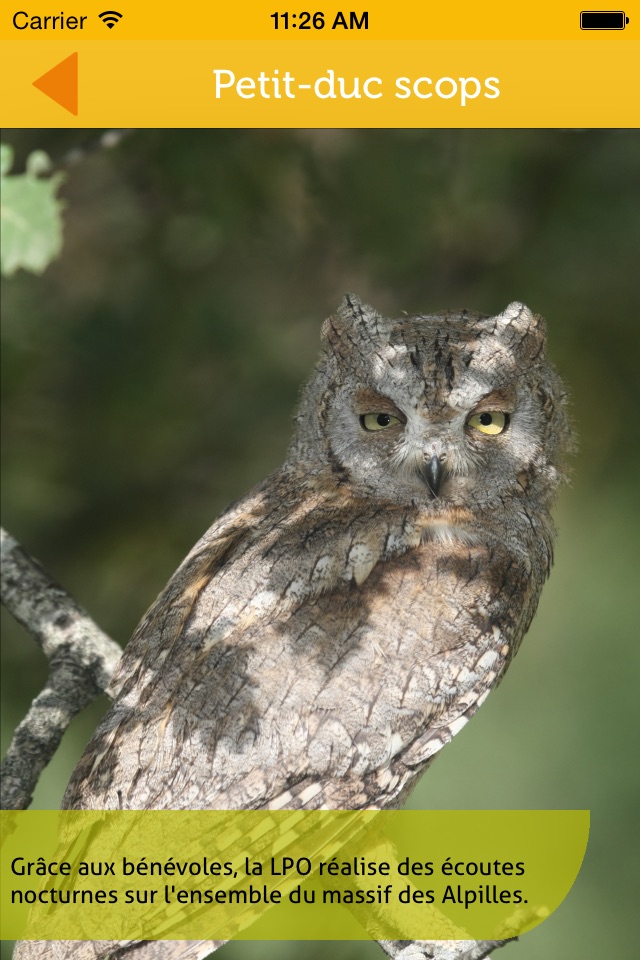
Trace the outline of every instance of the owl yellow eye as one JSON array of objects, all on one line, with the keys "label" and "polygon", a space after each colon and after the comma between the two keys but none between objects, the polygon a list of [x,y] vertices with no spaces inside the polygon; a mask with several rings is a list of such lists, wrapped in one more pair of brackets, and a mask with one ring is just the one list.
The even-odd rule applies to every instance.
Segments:
[{"label": "owl yellow eye", "polygon": [[502,412],[495,411],[483,412],[472,416],[467,420],[467,425],[473,429],[483,434],[491,436],[495,436],[503,433],[508,424],[508,415]]},{"label": "owl yellow eye", "polygon": [[399,418],[386,413],[371,413],[360,416],[360,422],[364,430],[371,432],[385,430],[400,423]]}]

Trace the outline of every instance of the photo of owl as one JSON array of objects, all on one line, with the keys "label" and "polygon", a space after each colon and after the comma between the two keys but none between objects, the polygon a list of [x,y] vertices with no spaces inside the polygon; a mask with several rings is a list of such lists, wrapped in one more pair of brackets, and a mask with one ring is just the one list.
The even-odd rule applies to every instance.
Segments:
[{"label": "photo of owl", "polygon": [[387,320],[352,295],[321,329],[325,350],[303,396],[285,465],[224,513],[194,547],[133,635],[112,684],[119,692],[74,774],[63,803],[71,809],[379,808],[400,805],[431,758],[469,719],[504,672],[532,618],[551,565],[554,529],[550,515],[570,439],[563,384],[546,359],[544,321],[516,302],[496,317],[454,313]]},{"label": "photo of owl", "polygon": [[[608,603],[593,589],[590,614],[580,612],[591,552],[584,519],[596,544],[606,542],[603,512],[595,508],[593,475],[604,490],[620,457],[622,423],[604,414],[602,396],[616,396],[606,366],[629,362],[621,345],[628,271],[622,269],[632,229],[618,185],[597,209],[603,236],[618,253],[605,345],[592,336],[603,315],[594,287],[601,277],[591,235],[571,219],[603,157],[622,174],[638,137],[554,132],[218,132],[196,131],[168,134],[162,161],[148,163],[151,147],[138,131],[113,153],[91,155],[70,178],[68,246],[42,282],[55,323],[45,325],[45,303],[17,280],[9,299],[7,445],[14,441],[32,488],[7,466],[6,522],[122,645],[133,631],[112,683],[112,699],[84,715],[39,786],[35,804],[81,809],[347,809],[417,807],[597,807],[608,801],[592,791],[591,755],[577,746],[590,710],[581,708],[583,684],[599,684],[597,644]],[[586,885],[550,921],[495,956],[583,958]],[[225,943],[223,958],[361,958],[383,956],[375,943]],[[124,960],[203,959],[219,943],[133,944],[116,954]],[[24,946],[15,956],[81,958],[72,945]],[[8,660],[18,696],[29,697],[19,641]],[[68,530],[66,573],[41,531]],[[100,262],[85,241],[97,211],[108,255]],[[565,192],[562,216],[544,202],[550,182]],[[623,494],[612,497],[608,523],[623,515]],[[556,503],[569,478],[589,479]],[[593,576],[615,583],[614,564]],[[603,854],[597,836],[584,864]],[[86,956],[107,956],[112,948],[96,944]],[[505,684],[500,683],[532,627]],[[497,686],[474,724],[467,723]],[[23,305],[30,323],[16,322]]]},{"label": "photo of owl", "polygon": [[[193,548],[135,631],[112,680],[115,698],[74,773],[62,804],[68,809],[378,809],[400,806],[432,758],[468,721],[504,673],[532,619],[552,562],[554,531],[550,513],[571,441],[563,383],[547,360],[545,321],[517,302],[493,318],[464,311],[386,319],[352,294],[322,326],[324,350],[301,399],[294,436],[284,465],[223,514]],[[44,945],[23,944],[15,958],[109,956],[108,946]],[[206,957],[214,941],[184,950],[173,944],[121,947],[119,957]]]}]

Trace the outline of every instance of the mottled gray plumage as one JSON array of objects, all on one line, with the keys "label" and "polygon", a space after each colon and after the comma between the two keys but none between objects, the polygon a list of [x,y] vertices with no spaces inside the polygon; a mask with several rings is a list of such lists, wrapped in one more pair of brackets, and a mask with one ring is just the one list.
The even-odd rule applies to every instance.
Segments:
[{"label": "mottled gray plumage", "polygon": [[63,805],[72,808],[353,808],[399,805],[434,755],[465,724],[503,674],[530,623],[551,563],[554,531],[550,513],[570,440],[563,384],[545,357],[545,323],[518,302],[494,318],[464,311],[386,319],[350,295],[322,328],[323,353],[302,398],[293,440],[284,465],[224,513],[191,551],[138,627],[122,659],[115,682],[119,695],[97,730],[71,780]]}]

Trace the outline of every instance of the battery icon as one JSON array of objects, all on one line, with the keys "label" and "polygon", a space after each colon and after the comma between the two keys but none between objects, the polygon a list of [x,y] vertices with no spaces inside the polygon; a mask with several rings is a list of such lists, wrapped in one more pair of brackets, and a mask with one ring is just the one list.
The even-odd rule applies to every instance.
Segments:
[{"label": "battery icon", "polygon": [[626,25],[630,21],[623,11],[582,11],[580,15],[580,28],[583,30],[624,30]]}]

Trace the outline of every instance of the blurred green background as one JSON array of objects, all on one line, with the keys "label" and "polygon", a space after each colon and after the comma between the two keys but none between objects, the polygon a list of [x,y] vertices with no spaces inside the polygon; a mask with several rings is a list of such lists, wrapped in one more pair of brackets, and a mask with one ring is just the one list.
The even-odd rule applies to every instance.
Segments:
[{"label": "blurred green background", "polygon": [[[556,564],[533,626],[505,682],[424,777],[410,804],[422,808],[590,808],[592,833],[582,872],[563,906],[543,925],[495,956],[513,960],[631,958],[631,923],[636,914],[637,865],[629,846],[638,811],[637,712],[638,645],[631,600],[637,593],[638,518],[640,142],[639,131],[135,131],[113,150],[90,150],[74,163],[73,152],[96,139],[96,131],[4,131],[20,170],[29,151],[40,147],[65,166],[65,242],[62,256],[40,278],[22,273],[3,282],[2,353],[3,524],[70,590],[106,631],[123,644],[176,565],[221,509],[282,462],[298,390],[316,358],[320,323],[350,290],[386,313],[422,312],[457,306],[495,313],[517,298],[548,318],[551,355],[570,385],[580,441],[572,487],[564,491],[556,514],[560,530]],[[3,742],[46,676],[45,660],[3,611]],[[371,943],[234,943],[220,955],[227,958],[374,960],[383,954]],[[35,807],[58,807],[67,779],[107,701],[78,717],[38,787]]]}]

